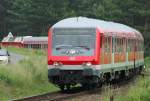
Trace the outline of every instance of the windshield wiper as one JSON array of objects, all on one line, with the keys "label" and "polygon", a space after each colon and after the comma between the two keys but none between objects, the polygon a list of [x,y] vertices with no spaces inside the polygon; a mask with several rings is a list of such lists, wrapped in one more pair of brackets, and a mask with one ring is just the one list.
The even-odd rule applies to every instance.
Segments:
[{"label": "windshield wiper", "polygon": [[70,48],[77,47],[82,48],[86,50],[90,50],[90,48],[86,46],[79,45],[79,46],[66,45],[57,45],[56,48],[56,50],[60,50],[66,48],[70,47],[68,48],[72,47]]},{"label": "windshield wiper", "polygon": [[84,48],[82,49],[90,50],[90,48],[86,46],[73,46],[75,47]]},{"label": "windshield wiper", "polygon": [[57,45],[56,48],[56,50],[58,50],[68,47],[72,47],[72,45]]}]

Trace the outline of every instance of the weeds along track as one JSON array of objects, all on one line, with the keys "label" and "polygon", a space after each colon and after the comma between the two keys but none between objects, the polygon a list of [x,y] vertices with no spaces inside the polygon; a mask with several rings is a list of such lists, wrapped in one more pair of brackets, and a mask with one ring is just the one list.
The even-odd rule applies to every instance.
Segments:
[{"label": "weeds along track", "polygon": [[71,89],[73,90],[61,92],[60,91],[56,92],[48,93],[40,95],[28,97],[20,99],[12,100],[15,101],[61,101],[70,99],[82,96],[93,94],[99,93],[100,95],[103,91],[103,89],[107,89],[108,88],[113,90],[114,91],[118,90],[119,89],[126,89],[127,91],[128,86],[134,83],[135,83],[135,79],[138,77],[134,77],[128,80],[124,80],[119,82],[120,83],[116,83],[109,85],[111,84],[104,84],[103,87],[99,88],[97,88],[89,90],[85,90],[80,87],[76,88]]}]

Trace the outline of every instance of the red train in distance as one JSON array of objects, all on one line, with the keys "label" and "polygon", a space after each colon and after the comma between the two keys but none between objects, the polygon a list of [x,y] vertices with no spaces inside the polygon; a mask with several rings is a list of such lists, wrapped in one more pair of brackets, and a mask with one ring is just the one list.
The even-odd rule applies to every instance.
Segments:
[{"label": "red train in distance", "polygon": [[123,24],[106,21],[94,19],[83,17],[76,17],[72,18],[68,18],[60,21],[55,24],[49,29],[48,36],[48,75],[49,81],[58,86],[62,90],[66,89],[70,89],[70,86],[75,86],[76,84],[80,84],[84,87],[90,87],[90,86],[94,87],[99,86],[103,83],[126,78],[134,75],[141,72],[144,66],[144,56],[143,58],[144,51],[143,46],[144,40],[142,34],[138,31],[130,27]]}]

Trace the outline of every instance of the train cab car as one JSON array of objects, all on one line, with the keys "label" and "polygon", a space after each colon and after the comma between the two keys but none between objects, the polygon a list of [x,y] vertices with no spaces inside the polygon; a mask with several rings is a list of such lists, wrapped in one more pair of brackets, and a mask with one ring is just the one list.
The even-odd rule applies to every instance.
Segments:
[{"label": "train cab car", "polygon": [[106,82],[122,77],[120,78],[131,75],[133,70],[140,71],[142,70],[144,64],[143,55],[143,42],[144,40],[140,32],[132,28],[122,24],[106,21],[88,18],[82,17],[75,17],[73,18],[69,18],[62,20],[55,24],[49,29],[48,36],[48,75],[49,81],[60,87],[63,91],[65,88],[70,89],[70,86],[73,86],[77,84],[80,84],[84,86],[93,86],[100,85],[104,82]]}]

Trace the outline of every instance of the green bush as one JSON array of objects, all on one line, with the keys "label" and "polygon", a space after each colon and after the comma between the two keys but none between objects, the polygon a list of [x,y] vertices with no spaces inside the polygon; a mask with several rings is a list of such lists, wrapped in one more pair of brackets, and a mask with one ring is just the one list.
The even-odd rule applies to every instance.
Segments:
[{"label": "green bush", "polygon": [[34,95],[42,93],[50,92],[58,90],[55,86],[48,82],[47,73],[47,59],[45,51],[32,50],[22,49],[11,48],[13,47],[9,48],[9,51],[19,53],[17,54],[22,54],[27,58],[25,58],[18,63],[17,64],[1,65],[0,68],[0,101],[4,100],[9,100],[22,97]]},{"label": "green bush", "polygon": [[116,96],[116,97],[115,101],[150,101],[150,74],[149,76],[150,72],[150,68],[149,70],[150,64],[150,57],[149,57],[145,59],[145,63],[146,67],[147,67],[145,71],[146,75],[145,75],[143,79],[143,77],[139,77],[136,81],[134,85],[133,83],[133,87],[132,85],[131,87],[126,95],[122,95]]}]

